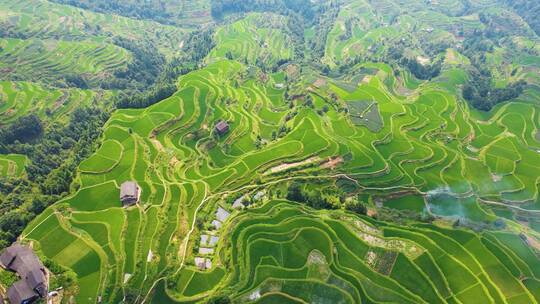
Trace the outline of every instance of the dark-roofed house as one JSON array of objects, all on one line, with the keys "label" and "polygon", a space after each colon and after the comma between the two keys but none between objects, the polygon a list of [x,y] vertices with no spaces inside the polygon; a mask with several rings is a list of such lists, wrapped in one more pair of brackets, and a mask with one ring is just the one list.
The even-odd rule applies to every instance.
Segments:
[{"label": "dark-roofed house", "polygon": [[34,302],[37,298],[45,298],[48,292],[47,273],[46,269],[31,248],[16,243],[5,249],[0,256],[0,264],[6,269],[17,273],[20,279],[10,287],[7,292],[7,297],[10,304],[26,304]]},{"label": "dark-roofed house", "polygon": [[26,284],[26,281],[20,280],[16,282],[8,289],[7,296],[11,304],[26,304],[31,303],[39,298],[39,295]]},{"label": "dark-roofed house", "polygon": [[225,121],[222,120],[217,123],[215,127],[215,130],[220,136],[226,134],[229,130],[229,124]]},{"label": "dark-roofed house", "polygon": [[122,183],[120,191],[120,199],[124,207],[127,207],[135,204],[139,201],[140,189],[137,183],[133,181],[127,181],[123,183]]}]

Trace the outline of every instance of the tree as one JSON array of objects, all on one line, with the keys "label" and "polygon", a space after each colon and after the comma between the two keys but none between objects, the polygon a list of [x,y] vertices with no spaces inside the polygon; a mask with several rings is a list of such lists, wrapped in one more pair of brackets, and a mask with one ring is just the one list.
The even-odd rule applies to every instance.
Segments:
[{"label": "tree", "polygon": [[289,185],[287,195],[287,199],[293,201],[302,202],[304,201],[304,197],[302,189],[302,184],[296,181],[294,181]]},{"label": "tree", "polygon": [[207,304],[227,304],[231,303],[231,301],[229,297],[225,295],[218,295],[220,296],[215,296],[211,298],[207,301]]},{"label": "tree", "polygon": [[345,209],[356,213],[358,214],[365,215],[367,214],[367,209],[365,205],[357,199],[352,199],[345,202]]},{"label": "tree", "polygon": [[43,132],[43,126],[41,121],[39,117],[35,114],[31,114],[19,118],[8,127],[4,129],[0,129],[0,143],[7,145],[12,144],[16,141],[23,142],[28,142],[37,138],[41,136]]}]

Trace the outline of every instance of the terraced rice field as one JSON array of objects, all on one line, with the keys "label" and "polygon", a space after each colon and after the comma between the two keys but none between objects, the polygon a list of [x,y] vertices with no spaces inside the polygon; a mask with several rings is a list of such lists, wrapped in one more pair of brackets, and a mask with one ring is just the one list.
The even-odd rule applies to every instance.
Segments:
[{"label": "terraced rice field", "polygon": [[114,45],[88,41],[74,42],[50,40],[39,40],[35,39],[25,40],[7,38],[0,40],[0,68],[5,77],[26,79],[38,81],[44,81],[57,78],[58,76],[73,73],[80,75],[88,75],[89,82],[110,77],[114,71],[126,69],[128,63],[132,60],[131,55],[128,51]]},{"label": "terraced rice field", "polygon": [[[431,2],[426,6],[422,1],[404,1],[398,6],[392,1],[348,1],[340,12],[329,34],[326,44],[324,62],[331,66],[343,64],[363,56],[380,57],[394,45],[401,41],[406,41],[410,46],[403,51],[408,56],[414,58],[422,58],[436,61],[438,56],[433,58],[426,54],[430,50],[425,48],[427,42],[432,43],[442,41],[450,48],[451,56],[446,58],[447,62],[464,67],[470,66],[470,62],[455,50],[462,47],[463,36],[454,29],[460,28],[461,33],[473,31],[483,26],[478,14],[463,15],[464,9],[464,1],[445,1]],[[513,35],[515,43],[501,41],[501,46],[487,54],[486,65],[496,80],[498,86],[502,87],[509,83],[525,78],[530,83],[540,84],[539,80],[536,76],[540,71],[540,67],[536,55],[531,55],[528,49],[533,47],[529,42],[537,40],[536,35],[530,31],[524,30]],[[506,10],[500,8],[489,1],[470,3],[470,11],[480,9],[494,15],[512,14]],[[515,20],[520,18],[514,15]]]},{"label": "terraced rice field", "polygon": [[27,157],[24,155],[15,154],[3,155],[0,154],[0,178],[11,177],[20,177],[24,172],[25,167],[27,162]]},{"label": "terraced rice field", "polygon": [[104,91],[97,91],[74,89],[51,89],[35,83],[27,82],[0,81],[0,125],[8,124],[14,121],[18,118],[32,113],[36,114],[45,121],[49,121],[53,120],[57,122],[66,121],[69,115],[78,107],[89,106],[97,103],[106,104],[113,94],[112,92]]},{"label": "terraced rice field", "polygon": [[62,75],[73,73],[87,77],[90,83],[110,77],[117,70],[124,70],[131,59],[131,54],[126,50],[113,45],[86,41],[82,42],[75,42],[48,40],[38,40],[0,39],[1,50],[0,55],[0,69],[6,77],[15,78],[24,78],[37,81],[53,80]]},{"label": "terraced rice field", "polygon": [[[179,91],[171,97],[146,109],[116,111],[107,124],[101,149],[81,164],[79,176],[80,190],[39,217],[25,230],[24,237],[38,241],[47,255],[63,264],[63,255],[69,255],[71,265],[86,265],[85,258],[96,260],[91,269],[75,269],[89,287],[77,300],[93,302],[99,293],[109,301],[122,298],[121,286],[143,290],[141,298],[156,286],[155,302],[171,297],[191,299],[202,297],[220,286],[230,286],[240,300],[258,293],[263,299],[283,299],[288,292],[298,291],[300,282],[309,282],[293,300],[313,301],[314,291],[322,290],[333,299],[354,302],[361,298],[375,301],[438,302],[473,299],[506,299],[510,302],[534,302],[534,295],[526,288],[537,283],[531,251],[522,243],[523,253],[515,253],[503,243],[521,241],[516,235],[495,233],[478,236],[462,231],[441,230],[434,226],[421,226],[408,230],[382,223],[367,223],[385,245],[395,237],[408,246],[394,248],[359,240],[352,226],[343,227],[322,215],[286,203],[241,215],[216,233],[220,237],[232,239],[218,246],[218,253],[209,255],[216,267],[208,272],[194,271],[192,267],[178,269],[176,265],[192,265],[194,247],[201,228],[193,228],[198,215],[211,222],[217,203],[231,210],[221,199],[237,192],[272,185],[291,178],[324,180],[346,175],[354,186],[371,195],[402,190],[415,191],[421,198],[411,205],[442,216],[461,216],[477,221],[492,221],[497,217],[485,201],[504,200],[509,207],[537,210],[539,143],[534,137],[539,121],[536,106],[517,102],[501,107],[485,119],[476,118],[475,113],[443,87],[433,85],[420,88],[408,97],[400,97],[386,83],[398,84],[389,67],[382,64],[368,66],[378,72],[352,92],[342,89],[330,79],[328,87],[339,95],[342,105],[331,104],[326,98],[317,99],[315,109],[299,107],[295,116],[286,122],[285,117],[291,110],[271,81],[266,84],[244,76],[245,66],[235,61],[220,61],[181,78]],[[382,119],[381,129],[376,132],[355,124],[350,114],[337,109],[359,100],[376,103]],[[123,209],[118,198],[120,184],[126,180],[137,180],[142,190],[140,206]],[[265,175],[274,166],[302,161],[315,156],[321,160],[342,156],[346,160],[333,169],[317,162]],[[254,256],[255,250],[267,254],[275,236],[292,258]],[[231,127],[229,134],[217,138],[210,135],[217,120],[227,120]],[[51,234],[71,238],[69,246],[47,241]],[[292,130],[275,141],[270,136],[283,124]],[[262,222],[270,226],[259,234],[244,232]],[[498,259],[481,260],[477,257],[487,253],[502,256]],[[330,109],[323,117],[315,111],[328,104]],[[259,149],[254,145],[258,135],[267,142]],[[279,218],[285,211],[307,215]],[[509,273],[513,279],[504,284],[497,279]],[[223,269],[236,268],[232,281]],[[232,263],[219,252],[228,252],[231,245]],[[162,280],[172,275],[166,291]],[[274,219],[247,221],[257,216]],[[59,206],[67,206],[70,212],[60,212]],[[342,238],[355,238],[354,242],[341,242]],[[417,263],[426,263],[430,268],[419,268]],[[321,89],[317,94],[324,97],[328,93]],[[277,285],[280,293],[270,293]],[[288,219],[292,228],[286,229]],[[315,248],[308,244],[321,244]]]},{"label": "terraced rice field", "polygon": [[287,60],[292,58],[293,51],[291,38],[284,29],[287,17],[279,15],[267,14],[256,14],[254,13],[241,20],[226,26],[218,30],[215,38],[217,46],[209,55],[209,61],[213,61],[221,59],[235,59],[252,64],[265,64],[270,66],[281,60]]},{"label": "terraced rice field", "polygon": [[[225,229],[226,242],[231,244],[230,256],[225,256],[233,266],[220,287],[230,291],[232,299],[240,301],[303,303],[323,300],[334,303],[384,302],[405,303],[443,303],[450,302],[473,303],[486,302],[531,303],[535,302],[532,285],[525,282],[538,282],[535,268],[539,262],[527,247],[508,247],[508,242],[519,241],[517,236],[495,233],[476,234],[460,230],[445,229],[430,225],[418,225],[411,229],[382,223],[341,212],[315,211],[284,201],[272,201],[263,207],[250,210],[236,217]],[[180,284],[186,297],[202,291],[196,275]],[[535,261],[526,268],[520,268],[516,265],[529,258]],[[213,273],[206,273],[206,280],[211,280]],[[189,269],[180,274],[180,279]]]},{"label": "terraced rice field", "polygon": [[[112,14],[103,14],[80,9],[70,6],[39,0],[20,1],[0,0],[0,6],[2,13],[0,17],[0,23],[4,27],[19,33],[24,37],[47,40],[67,40],[81,48],[89,48],[88,44],[106,41],[108,37],[116,36],[140,41],[146,38],[155,44],[160,51],[168,56],[172,56],[180,51],[182,42],[189,29],[164,25],[151,21],[128,18]],[[75,41],[90,40],[78,45]],[[106,44],[100,48],[107,48]]]},{"label": "terraced rice field", "polygon": [[[428,10],[424,1],[378,1],[346,1],[330,30],[322,60],[331,69],[347,63],[345,74],[321,73],[316,63],[283,64],[295,56],[293,36],[285,26],[290,17],[264,13],[249,13],[216,28],[215,45],[198,69],[180,77],[176,94],[144,109],[116,109],[105,126],[98,150],[80,163],[72,193],[45,210],[23,232],[21,239],[33,241],[34,247],[50,259],[75,271],[81,291],[75,296],[76,303],[121,303],[184,303],[202,301],[213,295],[226,294],[239,303],[540,303],[540,260],[538,256],[540,233],[540,131],[538,55],[524,56],[537,45],[533,38],[517,35],[512,39],[516,52],[508,52],[510,41],[505,41],[486,56],[486,65],[499,85],[525,78],[530,84],[519,98],[495,107],[491,112],[478,112],[460,97],[470,62],[462,53],[455,27],[468,32],[482,26],[478,15],[463,16],[463,1],[431,1]],[[21,63],[18,72],[62,73],[73,69],[99,77],[128,63],[130,54],[116,49],[105,35],[153,40],[169,57],[180,51],[185,30],[156,23],[88,11],[37,0],[18,2],[0,0],[7,13],[0,14],[0,22],[24,29],[29,39],[3,39],[2,62]],[[77,105],[88,105],[113,93],[68,89],[51,89],[33,82],[5,81],[0,82],[0,118],[10,121],[31,112],[61,120]],[[373,217],[361,216],[341,210],[317,210],[285,199],[291,182],[300,182],[309,190],[340,190],[348,199],[361,197]],[[430,62],[441,60],[441,75],[424,82],[404,68],[357,58],[382,56],[393,42],[405,38],[414,41],[406,54]],[[417,222],[400,225],[377,220],[376,210],[396,210],[419,217],[437,217],[431,224]],[[119,198],[121,183],[130,180],[138,182],[141,198],[137,205],[123,208]],[[24,160],[18,156],[0,156],[0,176],[24,174]],[[422,39],[447,39],[450,45],[433,59],[419,45]],[[470,5],[495,13],[504,13],[484,0]],[[229,131],[220,135],[215,130],[217,122],[227,122]],[[477,224],[478,230],[456,228],[461,222]],[[249,202],[247,211],[232,206]]]}]

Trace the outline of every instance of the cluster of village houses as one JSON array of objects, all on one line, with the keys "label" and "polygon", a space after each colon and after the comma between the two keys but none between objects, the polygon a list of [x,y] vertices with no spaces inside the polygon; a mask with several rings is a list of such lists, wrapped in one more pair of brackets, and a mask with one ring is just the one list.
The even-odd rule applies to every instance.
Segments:
[{"label": "cluster of village houses", "polygon": [[[219,240],[220,233],[220,229],[227,219],[231,216],[231,212],[219,205],[218,208],[214,215],[211,225],[214,230],[203,232],[200,237],[199,243],[198,256],[195,257],[194,262],[197,267],[201,270],[204,270],[212,268],[212,258],[214,254],[216,246]],[[259,191],[251,198],[247,195],[243,195],[234,201],[231,208],[239,210],[249,206],[253,202],[258,202],[265,199],[266,193],[263,191]]]},{"label": "cluster of village houses", "polygon": [[[195,265],[201,270],[211,269],[213,265],[212,260],[220,235],[220,229],[231,215],[231,212],[219,205],[211,222],[211,230],[203,232],[200,237],[199,244],[198,254],[194,259]],[[140,198],[140,188],[135,181],[125,181],[120,188],[120,199],[124,207],[128,207],[137,204]],[[239,210],[249,206],[253,202],[259,202],[266,198],[266,194],[264,191],[259,191],[251,197],[247,195],[243,195],[235,200],[232,204],[231,209]]]},{"label": "cluster of village houses", "polygon": [[6,299],[10,304],[29,304],[41,299],[48,297],[49,273],[32,249],[28,246],[17,243],[15,243],[1,252],[0,257],[0,266],[7,271],[15,272],[19,279],[12,285],[8,287],[7,291],[3,296],[0,292],[0,303],[4,304]]}]

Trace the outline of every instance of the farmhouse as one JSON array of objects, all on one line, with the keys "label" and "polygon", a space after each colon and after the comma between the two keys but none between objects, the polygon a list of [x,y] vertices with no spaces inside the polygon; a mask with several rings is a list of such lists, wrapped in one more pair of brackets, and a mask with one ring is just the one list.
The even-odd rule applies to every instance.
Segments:
[{"label": "farmhouse", "polygon": [[208,244],[209,236],[205,234],[201,235],[200,241],[200,245],[205,246]]},{"label": "farmhouse", "polygon": [[216,246],[219,240],[219,237],[217,236],[211,236],[209,240],[208,245],[211,247]]},{"label": "farmhouse", "polygon": [[124,207],[128,207],[137,203],[138,203],[140,194],[140,189],[137,183],[133,181],[127,181],[123,183],[122,183],[120,191],[120,199]]},{"label": "farmhouse", "polygon": [[241,196],[241,197],[237,199],[233,202],[232,207],[234,209],[241,209],[245,207],[245,205],[243,203],[246,198],[245,196]]},{"label": "farmhouse", "polygon": [[39,259],[29,247],[16,243],[5,249],[0,256],[0,265],[7,270],[15,272],[21,279],[15,283],[7,290],[7,297],[10,303],[15,304],[23,303],[26,304],[31,303],[40,298],[46,298],[48,291],[47,271]]},{"label": "farmhouse", "polygon": [[264,191],[260,191],[256,193],[253,197],[253,201],[257,201],[256,202],[261,200],[265,197],[265,193]]},{"label": "farmhouse", "polygon": [[215,127],[215,132],[216,130],[217,134],[221,136],[222,135],[226,134],[229,130],[229,124],[225,121],[222,120],[218,122]]},{"label": "farmhouse", "polygon": [[195,265],[201,270],[209,269],[212,267],[212,263],[210,259],[206,258],[199,257],[195,257]]},{"label": "farmhouse", "polygon": [[211,223],[211,224],[215,229],[219,229],[222,225],[222,223],[221,222],[217,220],[213,220]]},{"label": "farmhouse", "polygon": [[226,210],[221,207],[218,207],[218,210],[216,212],[216,216],[217,220],[218,220],[223,223],[224,222],[225,222],[230,215],[230,213]]},{"label": "farmhouse", "polygon": [[212,254],[214,253],[214,249],[212,248],[204,247],[200,247],[199,250],[199,254],[202,255],[207,255]]}]

